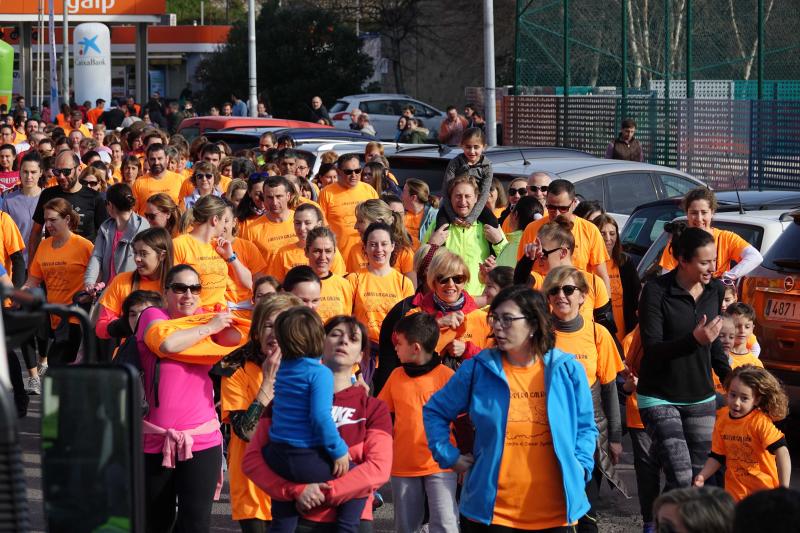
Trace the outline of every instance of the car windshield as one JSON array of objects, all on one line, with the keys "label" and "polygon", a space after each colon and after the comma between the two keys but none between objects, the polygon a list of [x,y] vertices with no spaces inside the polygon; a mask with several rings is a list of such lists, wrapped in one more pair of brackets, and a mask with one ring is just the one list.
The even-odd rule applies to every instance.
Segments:
[{"label": "car windshield", "polygon": [[329,112],[333,113],[345,111],[349,105],[347,101],[339,101],[335,102],[331,108],[330,107]]},{"label": "car windshield", "polygon": [[784,232],[776,241],[768,251],[764,257],[763,266],[772,270],[777,270],[795,272],[800,272],[800,235],[800,217],[798,217]]},{"label": "car windshield", "polygon": [[636,210],[626,223],[622,231],[621,240],[625,252],[633,253],[640,255],[644,254],[655,240],[662,232],[666,223],[684,214],[678,205],[671,204],[667,205],[659,205]]}]

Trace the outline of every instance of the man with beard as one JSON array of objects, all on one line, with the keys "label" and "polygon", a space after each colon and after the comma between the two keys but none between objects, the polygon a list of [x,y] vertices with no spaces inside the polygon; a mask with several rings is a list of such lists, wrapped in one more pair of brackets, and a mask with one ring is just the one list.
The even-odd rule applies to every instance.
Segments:
[{"label": "man with beard", "polygon": [[57,185],[44,189],[39,197],[33,216],[33,224],[28,244],[28,258],[34,257],[42,237],[42,230],[44,223],[44,213],[43,206],[49,201],[55,198],[62,198],[68,201],[80,216],[80,220],[75,233],[89,240],[94,242],[98,228],[108,217],[103,199],[99,193],[87,187],[82,186],[78,180],[78,168],[80,164],[80,158],[70,150],[63,150],[56,155],[54,165],[51,170],[57,181]]},{"label": "man with beard", "polygon": [[178,204],[183,177],[177,173],[167,170],[167,158],[164,144],[159,143],[148,145],[146,155],[149,169],[148,173],[138,178],[133,184],[132,191],[136,201],[136,212],[143,216],[148,198],[157,193],[166,193]]}]

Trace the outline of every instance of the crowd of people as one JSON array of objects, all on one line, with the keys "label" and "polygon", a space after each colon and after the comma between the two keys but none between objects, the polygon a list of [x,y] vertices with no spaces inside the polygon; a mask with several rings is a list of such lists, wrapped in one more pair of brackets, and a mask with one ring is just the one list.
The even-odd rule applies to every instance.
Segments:
[{"label": "crowd of people", "polygon": [[[579,198],[572,183],[540,170],[504,185],[494,178],[483,129],[462,124],[458,141],[463,153],[452,160],[441,180],[441,200],[422,179],[397,180],[377,141],[360,153],[323,153],[317,173],[287,139],[264,133],[257,149],[232,152],[224,142],[213,143],[201,136],[189,142],[166,127],[139,120],[86,130],[80,110],[66,110],[52,121],[3,119],[0,147],[2,282],[25,288],[44,287],[49,302],[89,309],[104,358],[122,357],[140,367],[146,406],[143,423],[148,531],[208,532],[213,502],[222,487],[223,462],[228,474],[232,515],[244,531],[367,531],[390,483],[396,532],[439,531],[598,531],[597,502],[603,478],[624,495],[629,491],[616,469],[623,454],[623,433],[630,433],[644,531],[743,532],[754,522],[779,532],[780,520],[798,516],[798,494],[787,490],[792,466],[785,438],[774,424],[787,415],[787,400],[779,382],[760,364],[752,307],[736,301],[736,282],[762,261],[758,251],[736,235],[713,227],[715,196],[707,189],[690,190],[682,202],[689,221],[668,225],[673,240],[662,258],[663,275],[643,286],[620,244],[618,224],[593,198]],[[25,416],[29,394],[39,394],[48,365],[71,364],[81,358],[81,325],[54,317],[22,348],[26,379],[15,354],[9,356],[19,416]],[[121,113],[137,114],[134,103]]]}]

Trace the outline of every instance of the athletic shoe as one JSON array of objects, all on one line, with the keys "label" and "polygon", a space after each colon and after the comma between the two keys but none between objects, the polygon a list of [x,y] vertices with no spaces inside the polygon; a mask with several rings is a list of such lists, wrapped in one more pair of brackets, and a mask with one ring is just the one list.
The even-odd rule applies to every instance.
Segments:
[{"label": "athletic shoe", "polygon": [[48,363],[38,363],[37,368],[38,374],[40,378],[44,376],[47,371],[48,367]]},{"label": "athletic shoe", "polygon": [[41,395],[41,379],[37,376],[32,376],[27,378],[25,386],[25,389],[29,395]]},{"label": "athletic shoe", "polygon": [[376,490],[373,494],[373,499],[372,506],[373,510],[375,510],[383,506],[384,504],[384,500],[381,494],[377,491]]}]

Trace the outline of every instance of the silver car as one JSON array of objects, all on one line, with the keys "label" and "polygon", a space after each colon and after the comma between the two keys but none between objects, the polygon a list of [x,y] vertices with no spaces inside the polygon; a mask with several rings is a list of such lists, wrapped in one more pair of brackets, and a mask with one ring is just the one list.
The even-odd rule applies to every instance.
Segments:
[{"label": "silver car", "polygon": [[415,117],[422,120],[425,128],[429,129],[433,134],[437,134],[439,126],[445,117],[445,113],[428,104],[419,101],[405,94],[375,93],[373,94],[352,95],[339,98],[329,110],[334,126],[338,128],[349,128],[351,122],[349,113],[354,109],[359,109],[369,115],[370,122],[376,131],[376,135],[380,140],[394,141],[397,131],[397,122],[407,104],[415,107]]}]

